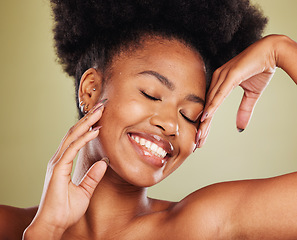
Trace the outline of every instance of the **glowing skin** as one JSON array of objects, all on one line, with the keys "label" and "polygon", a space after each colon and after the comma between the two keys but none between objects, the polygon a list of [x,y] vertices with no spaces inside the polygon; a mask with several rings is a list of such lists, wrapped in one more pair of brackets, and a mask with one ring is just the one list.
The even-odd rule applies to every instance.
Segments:
[{"label": "glowing skin", "polygon": [[[278,239],[296,239],[297,233],[296,214],[296,189],[297,177],[296,172],[282,176],[265,179],[227,182],[216,184],[197,190],[179,202],[171,202],[148,198],[145,186],[152,185],[166,177],[179,166],[192,151],[195,146],[195,136],[199,124],[194,122],[201,114],[205,92],[204,67],[198,54],[177,41],[156,40],[150,39],[138,50],[118,56],[113,62],[110,78],[101,90],[103,74],[93,69],[87,70],[83,76],[79,96],[91,107],[101,99],[109,99],[103,114],[103,107],[96,111],[96,107],[72,127],[63,139],[56,153],[49,162],[43,194],[39,206],[29,209],[1,206],[0,223],[0,238],[19,239],[24,231],[24,240],[52,239],[127,239],[131,240],[138,239]],[[242,53],[228,62],[214,74],[213,87],[206,106],[210,113],[200,125],[203,134],[215,109],[238,83],[247,91],[249,86],[259,90],[259,98],[269,81],[276,66],[282,67],[296,82],[297,43],[284,36],[269,36],[251,46]],[[74,178],[78,181],[87,170],[89,171],[77,186],[71,180],[72,163],[79,148],[80,152]],[[97,161],[107,154],[111,161],[110,167],[103,161]],[[238,72],[243,73],[239,79],[233,74]],[[216,81],[216,77],[222,78],[223,83]],[[229,76],[217,73],[227,72]],[[208,104],[211,100],[216,104]]]},{"label": "glowing skin", "polygon": [[[137,186],[151,186],[165,178],[179,166],[189,155],[193,151],[199,116],[203,109],[203,103],[205,96],[205,78],[204,65],[199,54],[177,41],[159,40],[153,40],[145,42],[145,47],[139,49],[132,53],[119,55],[113,62],[111,75],[104,89],[101,98],[107,98],[108,102],[103,115],[98,124],[103,126],[100,132],[98,139],[91,142],[93,154],[90,159],[100,158],[106,155],[110,158],[111,168],[107,174],[112,170],[125,181]],[[134,140],[137,136],[141,138],[139,144]],[[151,153],[159,150],[159,156]],[[148,152],[149,145],[153,145],[152,149]],[[191,123],[188,119],[196,121],[196,123]],[[165,154],[165,158],[159,157]],[[146,141],[148,146],[144,147]]]}]

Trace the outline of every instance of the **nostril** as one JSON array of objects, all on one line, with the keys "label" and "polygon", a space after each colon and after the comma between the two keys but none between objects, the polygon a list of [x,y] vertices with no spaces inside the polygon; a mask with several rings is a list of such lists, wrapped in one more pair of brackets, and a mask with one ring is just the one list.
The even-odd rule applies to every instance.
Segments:
[{"label": "nostril", "polygon": [[160,125],[155,125],[158,127],[164,131],[165,131],[164,127],[163,127]]},{"label": "nostril", "polygon": [[[165,132],[166,132],[165,128],[160,125],[157,125],[155,126],[161,129]],[[177,134],[173,133],[168,136],[175,136]]]},{"label": "nostril", "polygon": [[162,114],[157,114],[153,115],[150,119],[150,124],[155,127],[156,127],[162,131],[163,133],[164,134],[168,136],[174,136],[178,134],[179,128],[176,116],[169,116],[168,114],[164,113],[161,115]]}]

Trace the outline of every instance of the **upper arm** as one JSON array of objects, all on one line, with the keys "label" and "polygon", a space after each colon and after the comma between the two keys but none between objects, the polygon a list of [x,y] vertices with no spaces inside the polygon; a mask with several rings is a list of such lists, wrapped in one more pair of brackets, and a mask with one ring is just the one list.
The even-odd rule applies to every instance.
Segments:
[{"label": "upper arm", "polygon": [[221,183],[212,185],[199,190],[193,193],[180,202],[176,206],[172,211],[175,215],[178,223],[190,232],[194,239],[270,239],[279,239],[280,235],[284,239],[295,239],[297,235],[297,173],[293,173],[278,177],[267,179],[238,181]]},{"label": "upper arm", "polygon": [[297,172],[273,178],[258,180],[251,180],[244,194],[238,202],[240,204],[234,209],[233,220],[233,234],[241,236],[248,236],[254,239],[277,239],[281,236],[282,239],[296,239],[297,235],[297,176]]},{"label": "upper arm", "polygon": [[220,183],[205,187],[194,192],[181,201],[172,209],[170,214],[173,220],[169,221],[171,225],[173,225],[176,232],[175,234],[181,234],[179,239],[183,239],[187,235],[186,239],[201,239],[205,240],[207,239],[212,240],[229,239],[232,228],[231,221],[235,206],[238,205],[239,198],[234,198],[234,196],[242,196],[243,188],[234,187],[234,182],[229,183]]},{"label": "upper arm", "polygon": [[37,207],[26,209],[16,208],[14,207],[1,205],[0,208],[0,239],[18,239],[18,240],[22,238],[22,235],[25,229],[30,223],[34,217],[36,213],[37,209]]}]

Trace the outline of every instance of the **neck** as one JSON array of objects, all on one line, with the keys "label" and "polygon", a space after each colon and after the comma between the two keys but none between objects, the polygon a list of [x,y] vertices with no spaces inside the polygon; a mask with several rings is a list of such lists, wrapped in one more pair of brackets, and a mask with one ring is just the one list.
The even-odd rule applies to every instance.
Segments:
[{"label": "neck", "polygon": [[[151,211],[151,202],[149,198],[147,198],[147,188],[134,186],[126,182],[109,167],[108,167],[107,171],[95,190],[90,202],[88,209],[81,221],[85,224],[88,229],[98,229],[106,231],[115,227],[122,227],[131,222],[135,217],[143,215]],[[96,160],[91,157],[92,155],[88,148],[91,147],[87,145],[81,150],[77,160],[75,171],[73,177],[73,181],[77,184],[81,179],[89,168]]]}]

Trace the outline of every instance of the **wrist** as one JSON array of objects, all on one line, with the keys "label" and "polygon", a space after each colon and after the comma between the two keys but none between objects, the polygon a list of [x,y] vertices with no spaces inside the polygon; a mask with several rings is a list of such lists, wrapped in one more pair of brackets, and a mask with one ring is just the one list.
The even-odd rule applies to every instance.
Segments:
[{"label": "wrist", "polygon": [[290,51],[290,47],[291,48],[294,41],[288,37],[284,35],[274,35],[275,38],[273,46],[274,46],[274,52],[275,56],[276,66],[283,69],[286,65],[286,61],[289,57],[290,59],[290,54],[292,54],[292,51]]},{"label": "wrist", "polygon": [[296,70],[297,52],[297,43],[290,38],[288,37],[283,35],[279,35],[278,37],[278,41],[276,44],[275,50],[276,60],[276,66],[282,69],[290,76],[293,81],[297,84],[297,74]]},{"label": "wrist", "polygon": [[32,222],[24,231],[22,240],[36,240],[43,239],[46,237],[47,240],[57,240],[61,239],[62,235],[63,235],[64,231],[62,228],[58,228],[49,226],[46,226]]}]

